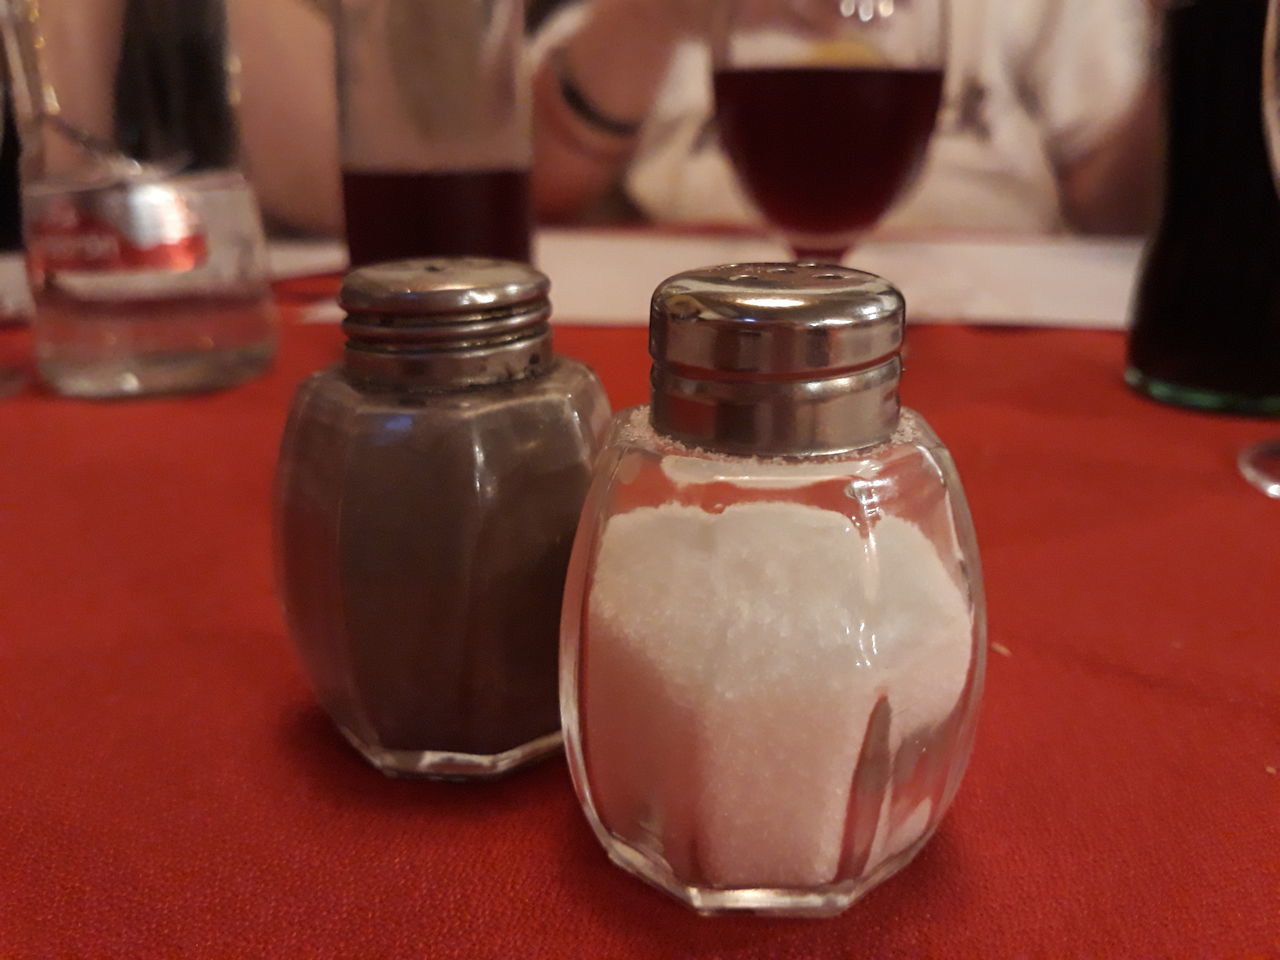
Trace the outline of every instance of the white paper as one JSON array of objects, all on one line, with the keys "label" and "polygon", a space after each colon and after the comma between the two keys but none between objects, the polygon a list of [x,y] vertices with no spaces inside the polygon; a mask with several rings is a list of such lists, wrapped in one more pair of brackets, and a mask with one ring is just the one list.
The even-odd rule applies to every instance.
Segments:
[{"label": "white paper", "polygon": [[[1111,329],[1125,329],[1131,288],[1141,253],[1141,241],[1034,236],[1022,238],[884,238],[867,241],[846,260],[847,264],[882,275],[904,291],[910,321]],[[646,325],[651,291],[664,279],[683,270],[722,263],[786,259],[782,246],[760,238],[632,230],[556,228],[540,230],[535,242],[536,265],[551,277],[554,319],[558,324]],[[274,241],[268,246],[272,279],[342,271],[348,263],[344,243],[331,240]],[[16,304],[12,312],[25,312],[29,303],[20,254],[0,256],[0,300]],[[337,322],[342,315],[333,301],[320,301],[303,310],[303,322]]]},{"label": "white paper", "polygon": [[334,240],[271,240],[268,245],[269,274],[273,280],[340,272],[347,269],[348,259],[345,242]]},{"label": "white paper", "polygon": [[[886,239],[866,242],[845,263],[884,276],[903,291],[912,321],[1122,329],[1126,324],[1130,291],[1141,250],[1141,241],[1035,237],[992,240],[950,240]],[[785,259],[785,252],[777,244],[752,238],[680,235],[645,232],[550,230],[540,234],[536,252],[539,267],[551,277],[555,319],[562,323],[645,324],[651,290],[668,276],[688,269],[720,263]]]}]

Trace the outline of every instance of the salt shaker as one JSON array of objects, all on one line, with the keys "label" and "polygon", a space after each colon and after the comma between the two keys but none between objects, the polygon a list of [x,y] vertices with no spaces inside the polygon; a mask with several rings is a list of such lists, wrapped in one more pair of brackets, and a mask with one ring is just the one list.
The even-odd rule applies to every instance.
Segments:
[{"label": "salt shaker", "polygon": [[596,468],[571,562],[562,623],[561,691],[566,747],[576,790],[595,834],[615,863],[705,914],[732,910],[816,916],[837,913],[909,862],[934,831],[958,787],[971,748],[984,671],[984,604],[973,529],[952,459],[922,418],[897,400],[905,303],[897,290],[879,277],[842,267],[802,263],[728,265],[676,275],[656,289],[651,310],[652,404],[619,412]]},{"label": "salt shaker", "polygon": [[348,274],[340,294],[347,340],[342,366],[314,375],[299,388],[284,434],[278,471],[276,512],[279,576],[289,629],[318,698],[342,734],[371,763],[388,775],[468,778],[498,775],[558,749],[557,626],[565,569],[593,458],[608,420],[607,400],[595,375],[583,363],[553,354],[546,277],[521,263],[475,258],[404,261],[369,266]]}]

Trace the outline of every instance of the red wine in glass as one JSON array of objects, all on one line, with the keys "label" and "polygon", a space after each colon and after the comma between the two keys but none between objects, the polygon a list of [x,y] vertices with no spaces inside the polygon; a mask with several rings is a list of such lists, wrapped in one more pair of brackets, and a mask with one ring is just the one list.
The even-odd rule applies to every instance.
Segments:
[{"label": "red wine in glass", "polygon": [[714,74],[716,117],[721,141],[743,185],[768,221],[788,237],[797,258],[838,261],[857,236],[874,226],[919,172],[934,128],[942,92],[942,69],[845,66],[769,66],[719,69]]},{"label": "red wine in glass", "polygon": [[343,168],[343,195],[350,260],[353,267],[375,262],[425,256],[485,256],[529,262],[532,215],[528,171],[523,169],[408,172]]}]

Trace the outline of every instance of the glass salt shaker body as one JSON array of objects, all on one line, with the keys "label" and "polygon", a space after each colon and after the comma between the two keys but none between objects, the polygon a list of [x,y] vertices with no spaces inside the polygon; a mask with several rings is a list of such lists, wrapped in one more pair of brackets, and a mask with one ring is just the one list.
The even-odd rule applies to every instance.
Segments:
[{"label": "glass salt shaker body", "polygon": [[951,456],[919,415],[898,403],[903,301],[892,285],[861,271],[812,264],[732,265],[678,275],[657,288],[651,313],[652,405],[619,412],[596,469],[571,561],[562,623],[561,704],[570,767],[580,800],[597,836],[615,863],[704,913],[741,910],[798,915],[836,914],[906,864],[930,837],[955,794],[970,752],[984,673],[985,604],[972,525]]},{"label": "glass salt shaker body", "polygon": [[374,265],[349,274],[341,292],[347,341],[343,365],[311,376],[298,391],[281,446],[276,505],[278,572],[289,629],[317,697],[343,735],[368,761],[388,775],[463,778],[495,776],[558,749],[557,628],[564,573],[593,458],[608,418],[607,399],[589,368],[552,352],[546,278],[523,264],[483,259],[438,259]]}]

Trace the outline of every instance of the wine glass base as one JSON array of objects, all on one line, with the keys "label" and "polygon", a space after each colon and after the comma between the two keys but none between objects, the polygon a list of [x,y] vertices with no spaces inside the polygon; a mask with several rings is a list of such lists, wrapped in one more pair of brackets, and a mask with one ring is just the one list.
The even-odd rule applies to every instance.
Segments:
[{"label": "wine glass base", "polygon": [[1250,484],[1269,497],[1280,499],[1280,438],[1256,444],[1242,449],[1238,455],[1237,462],[1240,472]]},{"label": "wine glass base", "polygon": [[791,252],[795,263],[812,263],[836,265],[841,265],[848,251],[844,248],[820,250],[808,248],[793,248]]}]

